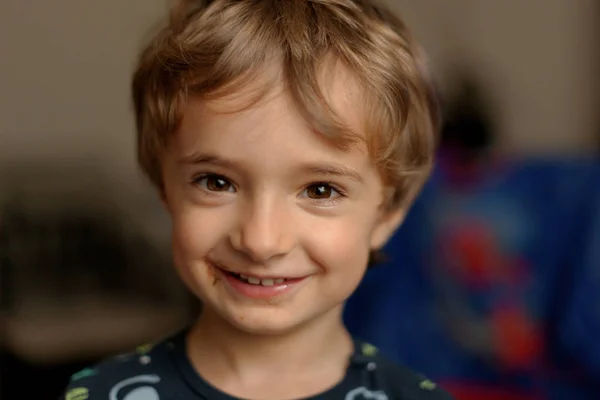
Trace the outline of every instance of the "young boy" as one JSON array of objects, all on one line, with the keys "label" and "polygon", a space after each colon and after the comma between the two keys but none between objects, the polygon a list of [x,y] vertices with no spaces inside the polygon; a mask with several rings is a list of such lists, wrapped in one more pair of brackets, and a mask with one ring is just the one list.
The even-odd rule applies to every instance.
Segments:
[{"label": "young boy", "polygon": [[402,23],[386,9],[371,0],[182,0],[174,9],[169,23],[143,51],[132,83],[137,126],[139,162],[158,190],[172,219],[174,260],[182,280],[203,301],[203,311],[192,327],[143,352],[119,357],[75,375],[66,393],[66,400],[264,399],[269,400],[301,399],[449,399],[435,384],[382,358],[373,346],[354,341],[342,324],[342,305],[358,285],[373,257],[395,231],[431,168],[437,124],[435,103],[419,50]]}]

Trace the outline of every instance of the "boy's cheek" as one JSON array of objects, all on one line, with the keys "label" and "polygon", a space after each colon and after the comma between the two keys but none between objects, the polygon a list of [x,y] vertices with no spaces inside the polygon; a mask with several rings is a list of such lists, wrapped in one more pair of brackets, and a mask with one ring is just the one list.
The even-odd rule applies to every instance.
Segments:
[{"label": "boy's cheek", "polygon": [[180,252],[182,257],[189,258],[203,258],[216,243],[217,238],[220,236],[219,231],[224,225],[210,217],[210,213],[202,213],[192,208],[182,210],[177,208],[172,214],[172,230],[173,240]]},{"label": "boy's cheek", "polygon": [[352,273],[352,270],[356,270],[357,274],[362,274],[361,270],[366,269],[369,253],[369,237],[367,227],[363,227],[359,220],[345,222],[339,221],[336,223],[332,221],[327,228],[324,227],[315,234],[306,237],[307,241],[306,245],[307,251],[331,272],[335,272],[338,270],[343,270],[347,273]]}]

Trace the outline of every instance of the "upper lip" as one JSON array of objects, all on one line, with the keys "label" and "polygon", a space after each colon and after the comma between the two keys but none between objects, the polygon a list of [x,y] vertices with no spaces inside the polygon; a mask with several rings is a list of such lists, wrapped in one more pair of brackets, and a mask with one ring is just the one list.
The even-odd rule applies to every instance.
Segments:
[{"label": "upper lip", "polygon": [[210,264],[217,268],[230,273],[241,275],[262,280],[269,279],[275,280],[276,279],[298,279],[306,277],[307,275],[294,276],[288,275],[260,275],[252,273],[235,271],[230,269],[226,267],[221,263],[213,260],[209,260]]}]

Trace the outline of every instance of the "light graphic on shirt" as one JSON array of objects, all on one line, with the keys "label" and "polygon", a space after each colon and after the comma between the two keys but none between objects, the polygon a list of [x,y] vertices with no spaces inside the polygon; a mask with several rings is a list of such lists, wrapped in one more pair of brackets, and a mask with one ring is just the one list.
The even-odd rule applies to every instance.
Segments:
[{"label": "light graphic on shirt", "polygon": [[77,387],[79,388],[70,389],[72,390],[68,391],[65,397],[65,400],[84,400],[88,399],[89,395],[89,392],[87,388],[83,387]]},{"label": "light graphic on shirt", "polygon": [[387,396],[384,392],[380,391],[372,391],[364,387],[359,387],[354,389],[347,393],[344,399],[347,400],[388,400]]},{"label": "light graphic on shirt", "polygon": [[[112,388],[109,394],[109,400],[160,400],[160,396],[156,390],[152,385],[160,382],[160,377],[156,375],[140,375],[121,381]],[[128,386],[139,384],[147,384],[148,385],[137,387],[130,391],[124,396],[119,396],[119,393]],[[80,399],[72,399],[76,400]]]},{"label": "light graphic on shirt", "polygon": [[73,382],[84,378],[87,377],[93,376],[97,374],[97,371],[93,369],[89,368],[86,368],[72,375],[70,380]]},{"label": "light graphic on shirt", "polygon": [[433,382],[427,379],[421,381],[419,385],[420,388],[424,390],[428,390],[431,391],[435,389],[436,389],[437,385]]},{"label": "light graphic on shirt", "polygon": [[377,354],[378,353],[378,349],[374,346],[368,343],[364,343],[362,346],[361,351],[362,355],[367,356],[373,356]]}]

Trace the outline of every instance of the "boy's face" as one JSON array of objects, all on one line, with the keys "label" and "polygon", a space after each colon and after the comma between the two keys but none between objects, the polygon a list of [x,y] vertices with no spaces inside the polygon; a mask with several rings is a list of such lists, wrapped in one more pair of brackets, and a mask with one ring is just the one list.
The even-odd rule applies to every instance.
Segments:
[{"label": "boy's face", "polygon": [[[226,102],[207,104],[197,99],[188,101],[180,130],[173,137],[163,161],[164,199],[173,221],[173,245],[175,261],[180,274],[190,289],[202,299],[207,308],[238,328],[248,332],[263,334],[282,333],[319,318],[339,318],[342,304],[358,285],[365,272],[370,249],[381,247],[396,227],[401,213],[383,213],[384,187],[379,174],[369,157],[365,145],[359,143],[350,151],[338,150],[310,129],[288,96],[282,92],[242,112],[218,113],[215,109],[227,108]],[[330,84],[329,97],[338,114],[358,132],[363,125],[355,104],[361,99],[350,90],[348,81],[338,77]]]}]

